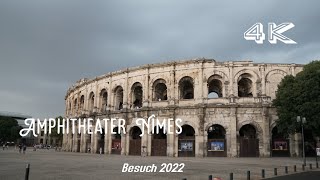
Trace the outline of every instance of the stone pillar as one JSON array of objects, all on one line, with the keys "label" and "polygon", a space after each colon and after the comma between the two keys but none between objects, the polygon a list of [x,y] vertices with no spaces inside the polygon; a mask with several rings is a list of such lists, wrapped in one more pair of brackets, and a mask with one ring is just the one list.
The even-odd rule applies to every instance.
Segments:
[{"label": "stone pillar", "polygon": [[263,152],[260,152],[260,156],[265,157],[270,157],[270,125],[268,115],[268,109],[267,107],[263,107],[262,111],[263,125],[263,136],[262,134],[263,140]]},{"label": "stone pillar", "polygon": [[175,98],[178,98],[178,94],[176,97],[176,92],[175,85],[176,87],[175,78],[175,69],[174,69],[170,71],[170,83],[168,88],[169,90],[170,96],[168,97],[169,103],[170,105],[174,105],[175,103]]},{"label": "stone pillar", "polygon": [[295,145],[295,154],[298,156],[296,157],[301,157],[302,155],[302,138],[301,133],[297,133],[293,136],[296,136],[294,137],[295,141],[294,143]]},{"label": "stone pillar", "polygon": [[204,144],[203,137],[203,133],[199,132],[199,134],[197,135],[195,135],[195,157],[204,157],[204,147],[203,142]]},{"label": "stone pillar", "polygon": [[232,107],[231,109],[230,107],[230,136],[228,136],[231,138],[226,140],[229,142],[230,142],[230,151],[228,156],[231,157],[238,157],[239,155],[237,139],[238,130],[237,127],[237,122],[236,111],[237,111],[236,107]]},{"label": "stone pillar", "polygon": [[121,140],[122,145],[124,145],[122,150],[121,153],[121,154],[128,155],[129,155],[129,147],[130,149],[129,145],[130,137],[128,132]]},{"label": "stone pillar", "polygon": [[123,107],[124,109],[129,108],[130,108],[130,104],[128,96],[130,93],[130,88],[132,88],[127,86],[129,86],[128,82],[129,84],[128,79],[128,70],[126,73],[126,77],[123,89]]},{"label": "stone pillar", "polygon": [[292,157],[296,157],[297,155],[295,153],[295,141],[294,136],[295,135],[291,134],[289,136],[289,142],[290,156]]},{"label": "stone pillar", "polygon": [[147,137],[147,152],[148,156],[151,156],[152,146],[152,136],[154,136],[150,133],[151,134],[145,134]]}]

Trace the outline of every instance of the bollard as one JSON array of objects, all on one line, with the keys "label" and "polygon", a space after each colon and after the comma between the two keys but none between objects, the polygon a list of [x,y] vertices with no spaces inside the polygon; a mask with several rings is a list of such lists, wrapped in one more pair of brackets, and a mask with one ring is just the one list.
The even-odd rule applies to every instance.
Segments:
[{"label": "bollard", "polygon": [[289,167],[285,166],[285,174],[288,174],[288,168]]},{"label": "bollard", "polygon": [[312,169],[312,164],[309,164],[310,170]]},{"label": "bollard", "polygon": [[29,177],[30,163],[29,165],[28,163],[26,167],[25,180],[28,180],[29,178]]},{"label": "bollard", "polygon": [[247,180],[250,180],[250,171],[247,171]]},{"label": "bollard", "polygon": [[302,171],[305,171],[305,165],[302,165]]},{"label": "bollard", "polygon": [[208,179],[211,180],[213,179],[213,176],[211,175],[209,175]]},{"label": "bollard", "polygon": [[262,169],[262,178],[265,178],[265,169]]},{"label": "bollard", "polygon": [[294,165],[294,172],[297,172],[296,165]]},{"label": "bollard", "polygon": [[277,168],[274,168],[274,175],[277,176]]},{"label": "bollard", "polygon": [[230,180],[233,180],[233,173],[230,173]]}]

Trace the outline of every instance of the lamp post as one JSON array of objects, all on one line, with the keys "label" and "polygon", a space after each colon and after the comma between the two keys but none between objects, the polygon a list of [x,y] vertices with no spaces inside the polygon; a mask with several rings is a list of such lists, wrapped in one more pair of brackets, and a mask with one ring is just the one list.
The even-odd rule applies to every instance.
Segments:
[{"label": "lamp post", "polygon": [[301,134],[302,138],[302,147],[303,153],[302,151],[303,155],[303,165],[306,166],[306,163],[305,150],[304,134],[304,128],[303,126],[306,122],[306,118],[304,117],[301,118],[300,116],[297,116],[297,122],[300,123],[301,123],[301,127],[302,133],[301,131],[302,135]]}]

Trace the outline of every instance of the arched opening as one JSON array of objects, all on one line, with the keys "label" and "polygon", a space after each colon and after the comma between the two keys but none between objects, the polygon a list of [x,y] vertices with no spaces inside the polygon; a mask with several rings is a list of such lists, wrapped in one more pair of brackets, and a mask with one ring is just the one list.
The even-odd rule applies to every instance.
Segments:
[{"label": "arched opening", "polygon": [[132,89],[132,98],[133,108],[140,108],[142,107],[143,97],[143,91],[142,84],[137,82],[133,84]]},{"label": "arched opening", "polygon": [[154,133],[152,137],[152,142],[151,155],[154,156],[166,156],[167,154],[167,136],[165,132],[164,133],[164,128],[156,127],[154,127]]},{"label": "arched opening", "polygon": [[251,78],[252,80],[252,76],[250,74],[244,73],[246,74],[241,75],[240,80],[238,82],[238,97],[253,97],[253,84]]},{"label": "arched opening", "polygon": [[115,91],[115,105],[114,103],[115,107],[115,110],[119,110],[123,109],[123,88],[121,86],[117,86],[119,87],[116,87],[114,93]]},{"label": "arched opening", "polygon": [[84,110],[84,96],[83,94],[80,98],[80,110]]},{"label": "arched opening", "polygon": [[96,153],[100,154],[101,151],[101,154],[104,154],[105,140],[105,130],[104,128],[100,128],[102,129],[102,134],[101,132],[98,140],[98,146],[96,150]]},{"label": "arched opening", "polygon": [[216,75],[212,76],[208,79],[208,96],[209,100],[211,98],[221,98],[223,96],[222,93],[222,82],[218,79],[221,79],[221,77]]},{"label": "arched opening", "polygon": [[154,101],[158,101],[167,100],[168,99],[167,94],[167,90],[166,81],[162,79],[159,79],[155,81],[153,85],[153,91],[154,89],[153,95],[154,93],[153,99]]},{"label": "arched opening", "polygon": [[130,133],[129,151],[129,155],[136,155],[140,156],[141,154],[141,139],[140,134],[141,136],[142,132],[140,128],[136,126],[135,126],[131,128]]},{"label": "arched opening", "polygon": [[74,99],[74,103],[73,106],[74,104],[73,112],[74,114],[77,113],[77,109],[78,111],[77,106],[77,99],[78,98]]},{"label": "arched opening", "polygon": [[249,124],[242,126],[239,132],[240,138],[240,157],[258,157],[259,155],[259,140],[257,137],[256,131],[255,127],[250,124]]},{"label": "arched opening", "polygon": [[102,112],[106,112],[107,108],[108,98],[108,94],[106,90],[107,89],[102,89],[100,93],[101,105],[101,110]]},{"label": "arched opening", "polygon": [[113,129],[113,133],[114,132],[117,134],[112,134],[112,148],[111,153],[114,154],[121,154],[121,135],[118,131],[119,129],[120,128],[116,127]]},{"label": "arched opening", "polygon": [[94,102],[95,96],[93,92],[91,92],[89,96],[89,111],[92,112],[93,112],[94,108]]},{"label": "arched opening", "polygon": [[92,135],[90,134],[89,133],[86,137],[87,139],[85,152],[87,153],[91,153],[91,141]]},{"label": "arched opening", "polygon": [[208,135],[208,151],[207,155],[210,157],[225,157],[227,156],[226,137],[226,131],[223,126],[215,124],[209,127],[207,133],[208,131],[207,137]]},{"label": "arched opening", "polygon": [[195,132],[193,127],[189,125],[183,125],[182,127],[182,131],[178,136],[178,156],[181,157],[194,157],[195,155]]},{"label": "arched opening", "polygon": [[286,138],[282,133],[278,132],[278,128],[275,126],[272,130],[272,142],[271,146],[272,152],[272,157],[288,157],[290,156],[289,143],[289,139]]},{"label": "arched opening", "polygon": [[78,133],[77,139],[76,143],[77,141],[77,147],[76,152],[80,152],[81,144],[81,133]]},{"label": "arched opening", "polygon": [[192,78],[188,76],[184,77],[179,81],[179,83],[180,99],[194,99],[194,82]]}]

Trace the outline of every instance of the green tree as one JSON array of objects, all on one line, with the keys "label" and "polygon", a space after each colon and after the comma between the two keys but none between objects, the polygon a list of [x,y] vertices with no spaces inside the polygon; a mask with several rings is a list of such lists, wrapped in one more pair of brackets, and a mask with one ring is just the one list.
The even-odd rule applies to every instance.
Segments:
[{"label": "green tree", "polygon": [[10,117],[6,117],[0,116],[0,142],[15,141],[21,137],[19,134],[19,132],[22,128],[23,127],[19,126],[17,120],[14,120],[16,119]]},{"label": "green tree", "polygon": [[305,127],[312,130],[313,134],[320,137],[320,61],[314,61],[306,65],[305,65],[302,72],[298,73],[296,77],[290,75],[285,77],[278,86],[278,90],[276,94],[276,98],[273,102],[273,104],[276,108],[279,119],[277,123],[278,130],[282,133],[289,134],[300,131],[301,126],[296,120],[296,116],[301,116],[306,117],[307,121]]},{"label": "green tree", "polygon": [[61,123],[63,119],[63,117],[61,116],[59,116],[55,118],[56,122],[56,126],[52,129],[52,131],[50,135],[52,138],[56,138],[58,144],[61,145],[63,138],[62,129],[60,129],[60,133],[58,133],[58,120],[59,118]]}]

